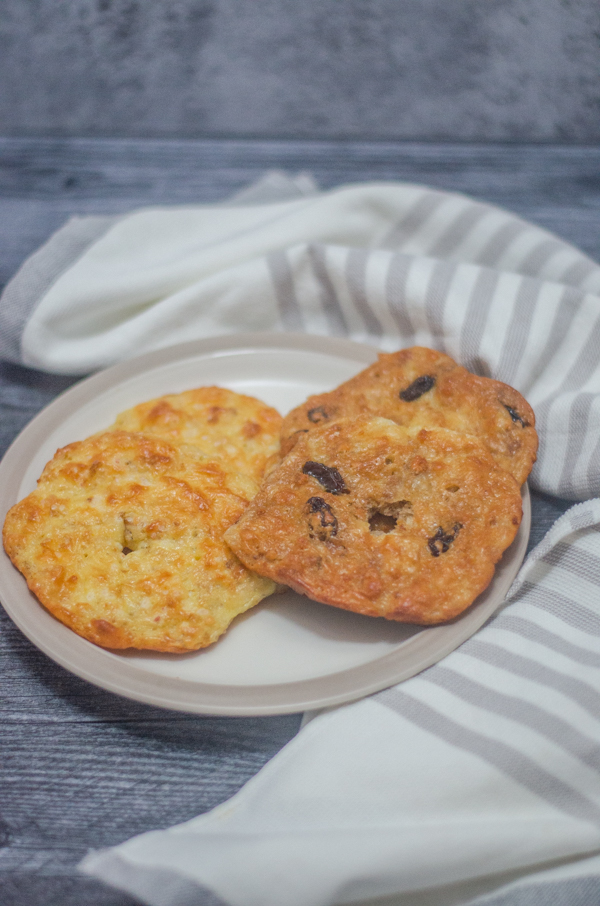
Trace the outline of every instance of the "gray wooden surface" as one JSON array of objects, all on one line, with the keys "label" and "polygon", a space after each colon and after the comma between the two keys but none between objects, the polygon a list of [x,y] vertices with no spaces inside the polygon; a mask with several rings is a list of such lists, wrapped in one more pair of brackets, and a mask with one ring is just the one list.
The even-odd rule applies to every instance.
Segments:
[{"label": "gray wooden surface", "polygon": [[[0,611],[0,906],[134,906],[134,899],[77,875],[75,864],[87,850],[117,843],[137,833],[186,820],[227,799],[297,732],[300,716],[249,719],[203,718],[158,710],[113,696],[72,676],[35,649]],[[210,202],[227,197],[270,168],[312,172],[322,187],[369,179],[403,179],[467,193],[504,206],[576,243],[592,256],[600,259],[600,149],[583,147],[428,145],[395,143],[43,140],[0,139],[0,284],[5,283],[26,257],[72,214],[117,212],[145,204]],[[73,380],[0,363],[0,455],[28,420]],[[568,503],[534,495],[532,544],[537,542]]]}]

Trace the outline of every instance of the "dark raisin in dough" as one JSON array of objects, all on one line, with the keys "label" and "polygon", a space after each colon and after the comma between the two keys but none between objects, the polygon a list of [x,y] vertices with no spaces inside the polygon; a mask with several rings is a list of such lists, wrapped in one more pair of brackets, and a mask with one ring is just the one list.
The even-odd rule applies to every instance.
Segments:
[{"label": "dark raisin in dough", "polygon": [[330,467],[322,463],[311,461],[307,461],[302,468],[302,472],[315,478],[323,487],[327,491],[333,494],[346,494],[350,493],[340,472],[334,467]]},{"label": "dark raisin in dough", "polygon": [[309,517],[308,521],[310,537],[315,537],[322,541],[326,541],[337,534],[338,526],[338,522],[329,505],[321,497],[313,496],[307,502],[307,507],[309,511]]},{"label": "dark raisin in dough", "polygon": [[318,423],[329,418],[328,414],[323,407],[319,406],[309,410],[307,414],[308,419],[313,423]]},{"label": "dark raisin in dough", "polygon": [[516,423],[520,423],[523,428],[528,427],[529,423],[521,417],[517,411],[512,407],[506,404],[503,404],[506,409],[511,417],[512,421]]},{"label": "dark raisin in dough", "polygon": [[423,375],[414,380],[405,390],[401,391],[399,395],[402,400],[407,402],[411,402],[419,398],[425,393],[432,389],[435,384],[435,377],[428,375]]},{"label": "dark raisin in dough", "polygon": [[443,553],[447,552],[450,546],[455,539],[458,533],[463,526],[458,523],[453,526],[452,532],[445,532],[440,525],[437,530],[435,535],[428,540],[428,545],[432,555],[436,557]]}]

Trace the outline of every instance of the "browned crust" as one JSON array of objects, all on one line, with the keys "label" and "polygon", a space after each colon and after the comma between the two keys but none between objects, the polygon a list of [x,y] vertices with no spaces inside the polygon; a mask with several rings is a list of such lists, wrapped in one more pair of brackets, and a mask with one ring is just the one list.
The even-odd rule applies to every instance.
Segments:
[{"label": "browned crust", "polygon": [[176,447],[156,437],[114,430],[61,448],[45,468],[36,490],[9,511],[3,529],[3,542],[10,559],[26,578],[29,587],[50,613],[81,636],[101,646],[116,649],[132,647],[167,652],[193,651],[215,641],[238,613],[243,612],[274,590],[274,584],[247,571],[223,541],[224,530],[240,516],[258,487],[254,481],[229,473],[191,448]]},{"label": "browned crust", "polygon": [[[375,363],[331,392],[311,396],[306,402],[292,410],[283,420],[281,437],[282,455],[287,454],[302,435],[324,424],[346,416],[367,414],[384,417],[406,427],[440,427],[479,437],[499,466],[509,472],[520,485],[526,480],[536,459],[538,443],[533,410],[517,390],[501,382],[472,374],[445,354],[422,347],[413,347],[390,354],[381,354]],[[406,401],[399,397],[415,380],[427,375],[434,379],[433,387],[415,399]]]},{"label": "browned crust", "polygon": [[[509,473],[498,467],[484,446],[474,437],[440,429],[407,430],[386,419],[363,417],[343,419],[300,436],[291,452],[269,476],[240,520],[226,532],[227,541],[246,566],[323,603],[365,614],[409,623],[432,624],[448,620],[463,612],[489,584],[496,564],[517,533],[522,514],[519,486]],[[336,478],[334,491],[327,490],[321,472],[308,463],[318,462],[339,472],[348,493]]]},{"label": "browned crust", "polygon": [[279,451],[279,437],[282,420],[278,412],[260,400],[220,387],[210,386],[167,395],[144,402],[119,414],[112,429],[140,432],[161,438],[175,444],[189,444],[197,447],[207,456],[215,458],[229,468],[251,476],[257,480],[261,479],[269,462]]}]

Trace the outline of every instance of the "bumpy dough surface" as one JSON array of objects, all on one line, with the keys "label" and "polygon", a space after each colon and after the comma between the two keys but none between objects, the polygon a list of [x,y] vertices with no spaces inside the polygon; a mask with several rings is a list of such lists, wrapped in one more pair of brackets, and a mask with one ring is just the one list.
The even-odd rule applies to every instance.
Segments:
[{"label": "bumpy dough surface", "polygon": [[517,390],[498,381],[472,374],[446,355],[424,347],[413,347],[394,353],[380,355],[378,361],[333,391],[311,397],[284,418],[282,429],[282,455],[290,451],[299,436],[319,426],[345,416],[365,414],[384,417],[404,426],[439,427],[479,437],[500,467],[511,473],[520,485],[525,481],[535,461],[538,443],[533,410]]},{"label": "bumpy dough surface", "polygon": [[241,514],[258,488],[254,480],[228,472],[193,448],[172,445],[158,438],[114,430],[61,448],[44,469],[36,490],[8,511],[2,537],[9,557],[25,577],[31,590],[52,614],[84,638],[108,648],[137,648],[168,652],[190,651],[212,644],[236,617],[274,591],[274,583],[247,570],[223,541],[224,532]]},{"label": "bumpy dough surface", "polygon": [[464,611],[489,584],[496,564],[517,533],[522,514],[520,490],[513,476],[498,467],[479,439],[444,429],[405,429],[386,419],[363,417],[343,419],[300,436],[290,454],[270,474],[240,520],[226,532],[225,538],[246,566],[321,602],[367,615],[420,624],[433,624],[451,619]]},{"label": "bumpy dough surface", "polygon": [[168,395],[145,402],[123,412],[118,416],[112,429],[156,435],[172,443],[181,443],[195,445],[206,455],[226,464],[228,468],[261,480],[268,463],[278,454],[280,429],[282,420],[278,412],[257,399],[221,387],[203,387],[176,394]]}]

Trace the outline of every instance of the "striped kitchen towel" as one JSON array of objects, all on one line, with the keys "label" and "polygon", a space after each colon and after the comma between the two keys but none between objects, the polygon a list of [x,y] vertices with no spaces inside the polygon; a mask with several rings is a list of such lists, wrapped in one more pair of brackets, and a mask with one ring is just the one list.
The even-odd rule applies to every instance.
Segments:
[{"label": "striped kitchen towel", "polygon": [[112,849],[85,857],[83,870],[140,898],[152,906],[326,906],[349,903],[373,906],[590,906],[600,901],[600,500],[577,504],[560,519],[528,559],[513,588],[508,606],[483,629],[440,663],[396,687],[317,716],[234,797],[209,813],[173,828],[146,833]]},{"label": "striped kitchen towel", "polygon": [[[510,213],[459,195],[401,183],[369,183],[318,193],[307,177],[286,183],[284,177],[273,177],[235,201],[219,206],[143,209],[122,217],[74,218],[23,265],[0,299],[0,357],[45,370],[70,374],[85,373],[136,354],[185,340],[245,331],[286,330],[348,337],[390,350],[409,345],[432,346],[448,353],[472,371],[496,377],[519,388],[536,410],[541,444],[532,487],[567,499],[583,500],[595,495],[600,484],[600,267],[576,249]],[[297,195],[285,201],[252,203],[280,192]]]}]

